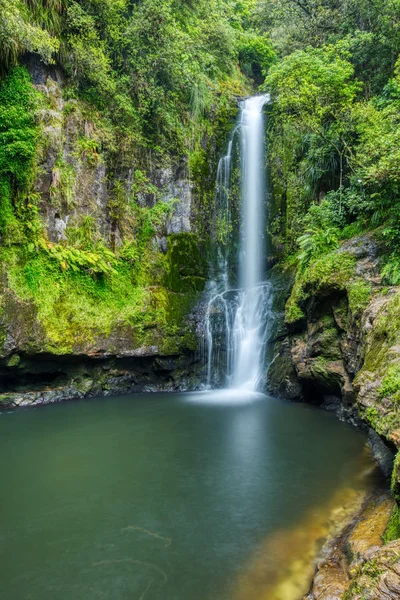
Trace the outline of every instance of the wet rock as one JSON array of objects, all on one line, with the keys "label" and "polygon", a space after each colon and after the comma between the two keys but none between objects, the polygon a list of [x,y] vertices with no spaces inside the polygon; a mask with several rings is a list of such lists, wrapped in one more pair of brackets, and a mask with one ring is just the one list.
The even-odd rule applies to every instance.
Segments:
[{"label": "wet rock", "polygon": [[351,557],[351,561],[349,567],[350,572],[354,572],[360,565],[366,562],[383,543],[382,538],[392,513],[394,506],[394,499],[386,493],[373,499],[365,508],[348,538],[346,545],[346,549],[347,555]]},{"label": "wet rock", "polygon": [[268,391],[275,395],[287,398],[291,400],[300,400],[303,396],[302,388],[297,375],[290,351],[290,345],[288,340],[284,340],[283,342],[279,342],[275,350],[275,354],[268,370],[267,381]]},{"label": "wet rock", "polygon": [[[317,566],[310,593],[303,600],[342,600],[354,599],[349,590],[358,588],[360,575],[377,553],[382,552],[383,543],[382,538],[392,512],[394,504],[393,498],[386,492],[382,492],[370,497],[360,512],[340,533],[333,541],[328,539]],[[378,596],[365,596],[367,598],[378,600]],[[365,600],[363,596],[353,596],[359,600]]]}]

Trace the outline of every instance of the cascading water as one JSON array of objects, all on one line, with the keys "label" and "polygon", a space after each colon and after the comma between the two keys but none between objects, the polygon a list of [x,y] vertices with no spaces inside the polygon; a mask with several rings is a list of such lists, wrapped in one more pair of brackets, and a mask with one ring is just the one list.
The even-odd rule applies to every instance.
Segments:
[{"label": "cascading water", "polygon": [[[265,268],[265,204],[266,190],[263,106],[269,99],[268,95],[248,98],[241,103],[239,123],[235,128],[228,146],[228,154],[221,159],[218,169],[216,205],[218,218],[225,236],[224,240],[219,239],[217,263],[213,279],[209,286],[210,298],[207,312],[206,329],[208,352],[208,367],[207,384],[210,388],[215,382],[235,388],[256,390],[263,380],[265,361],[265,351],[272,297],[269,283],[263,280]],[[232,154],[238,136],[240,141],[238,148],[241,178],[240,223],[238,234],[239,256],[239,274],[237,286],[231,285],[229,250],[232,232],[232,209],[230,197]]]}]

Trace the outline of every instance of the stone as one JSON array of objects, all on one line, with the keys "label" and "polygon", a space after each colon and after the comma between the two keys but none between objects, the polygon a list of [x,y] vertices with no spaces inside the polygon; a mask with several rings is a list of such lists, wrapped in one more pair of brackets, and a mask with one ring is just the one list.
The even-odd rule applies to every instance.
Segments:
[{"label": "stone", "polygon": [[277,343],[274,350],[274,356],[268,368],[267,381],[267,388],[270,393],[293,400],[299,400],[303,398],[303,393],[301,385],[298,378],[290,352],[290,346],[287,339]]},{"label": "stone", "polygon": [[396,540],[381,548],[376,549],[371,555],[368,560],[362,567],[346,595],[346,600],[398,600],[400,597],[400,540]]}]

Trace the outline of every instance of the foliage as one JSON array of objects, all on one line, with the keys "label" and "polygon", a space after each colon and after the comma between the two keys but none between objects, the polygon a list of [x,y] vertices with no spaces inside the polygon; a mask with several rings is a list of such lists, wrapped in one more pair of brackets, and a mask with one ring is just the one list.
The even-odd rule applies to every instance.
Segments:
[{"label": "foliage", "polygon": [[19,56],[25,52],[35,52],[39,54],[42,60],[48,63],[54,62],[54,56],[59,48],[59,40],[53,35],[59,26],[59,17],[63,4],[63,0],[39,0],[32,2],[25,0],[0,0],[0,60],[1,70],[16,64]]},{"label": "foliage", "polygon": [[381,272],[383,280],[383,282],[392,285],[400,285],[400,257],[395,254],[390,256],[384,265]]},{"label": "foliage", "polygon": [[57,244],[47,243],[41,240],[41,247],[48,252],[50,256],[56,260],[62,270],[71,270],[75,272],[82,270],[90,274],[99,275],[106,275],[116,273],[114,266],[115,262],[115,254],[101,244],[97,245],[95,250],[91,251]]},{"label": "foliage", "polygon": [[298,242],[300,249],[298,257],[300,268],[303,269],[313,260],[329,252],[338,247],[339,243],[338,239],[338,229],[331,227],[327,227],[323,229],[319,228],[309,230],[304,234],[298,238]]},{"label": "foliage", "polygon": [[324,124],[337,121],[349,110],[360,87],[359,83],[352,79],[354,69],[350,62],[346,60],[347,54],[338,43],[338,45],[304,51],[298,51],[290,55],[273,67],[266,80],[266,87],[271,90],[272,96],[276,103],[275,107],[279,114],[288,118],[299,116],[305,124],[318,133]]},{"label": "foliage", "polygon": [[284,56],[309,46],[318,47],[344,39],[351,52],[351,60],[354,65],[357,77],[366,81],[368,93],[377,92],[392,74],[394,61],[399,51],[399,1],[373,0],[329,0],[322,2],[318,0],[260,0],[255,8],[253,21],[260,30],[268,32],[280,54]]},{"label": "foliage", "polygon": [[310,247],[312,230],[338,228],[338,238],[348,237],[351,231],[381,227],[381,236],[394,253],[393,260],[384,270],[388,275],[396,261],[400,236],[398,213],[400,159],[399,152],[400,63],[399,58],[399,2],[387,3],[382,0],[340,0],[321,3],[317,0],[308,0],[300,3],[295,0],[260,0],[253,10],[252,25],[268,35],[277,50],[279,58],[269,71],[264,86],[273,95],[268,136],[271,161],[271,175],[274,193],[271,215],[275,244],[280,247],[284,244],[287,253],[296,252],[300,241]]},{"label": "foliage", "polygon": [[[201,0],[195,4],[178,3],[174,0],[144,0],[133,4],[127,0],[97,2],[93,0],[79,1],[70,0],[63,24],[65,51],[61,54],[64,66],[81,97],[98,107],[113,123],[118,140],[119,152],[123,148],[132,153],[137,143],[161,159],[165,154],[182,152],[193,129],[212,108],[213,102],[219,102],[219,86],[223,80],[237,77],[235,66],[238,59],[238,40],[242,33],[243,15],[238,14],[230,0]],[[273,54],[271,47],[255,34],[253,44],[258,53],[256,59],[261,68],[267,68],[268,53]]]},{"label": "foliage", "polygon": [[23,67],[16,67],[7,75],[0,80],[0,200],[1,204],[0,217],[0,232],[6,242],[21,241],[23,223],[32,223],[29,218],[36,200],[32,193],[28,198],[29,187],[33,176],[38,131],[36,115],[37,105],[37,97],[27,72]]},{"label": "foliage", "polygon": [[239,60],[242,71],[250,77],[254,78],[257,83],[261,84],[267,74],[270,67],[276,60],[276,54],[270,40],[267,36],[262,36],[253,31],[245,31],[239,39]]}]

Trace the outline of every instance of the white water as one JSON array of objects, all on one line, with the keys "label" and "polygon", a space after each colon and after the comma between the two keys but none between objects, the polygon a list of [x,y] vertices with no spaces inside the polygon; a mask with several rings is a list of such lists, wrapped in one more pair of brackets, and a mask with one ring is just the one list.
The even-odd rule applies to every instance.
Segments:
[{"label": "white water", "polygon": [[[229,284],[229,275],[227,253],[218,248],[218,273],[211,285],[211,299],[208,306],[206,324],[208,351],[208,386],[213,385],[214,371],[221,367],[222,353],[225,367],[225,385],[236,389],[257,390],[264,377],[266,340],[271,301],[270,285],[263,281],[265,267],[265,160],[263,106],[270,98],[266,95],[247,99],[241,103],[239,124],[234,130],[228,149],[227,155],[221,159],[218,169],[217,180],[217,201],[219,210],[223,212],[224,227],[228,232],[228,243],[231,224],[231,208],[229,200],[229,191],[233,145],[236,133],[240,134],[240,163],[242,179],[241,204],[241,219],[239,241],[239,289],[232,289]],[[225,349],[218,348],[214,340],[215,332],[212,327],[212,318],[215,314],[220,315],[220,330],[222,327]]]}]

